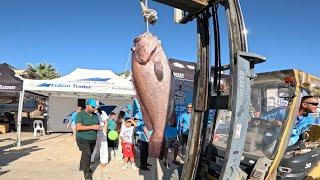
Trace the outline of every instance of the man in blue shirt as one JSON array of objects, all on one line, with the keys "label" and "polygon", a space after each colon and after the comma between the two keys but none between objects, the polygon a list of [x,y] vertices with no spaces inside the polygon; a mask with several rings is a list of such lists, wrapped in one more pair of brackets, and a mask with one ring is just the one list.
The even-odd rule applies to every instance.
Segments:
[{"label": "man in blue shirt", "polygon": [[68,129],[71,124],[72,133],[73,131],[72,135],[74,136],[74,140],[76,140],[76,125],[75,120],[76,122],[76,117],[77,113],[81,111],[82,109],[81,105],[80,107],[79,105],[77,108],[76,106],[76,110],[71,114],[70,120],[67,126]]},{"label": "man in blue shirt", "polygon": [[187,106],[186,112],[180,115],[179,120],[182,131],[181,134],[182,132],[181,138],[182,154],[183,155],[185,154],[185,150],[187,143],[188,137],[190,126],[192,108],[192,104],[190,102]]},{"label": "man in blue shirt", "polygon": [[148,131],[148,130],[144,124],[141,111],[140,112],[140,107],[137,101],[134,103],[137,103],[137,111],[135,115],[134,114],[134,119],[137,124],[136,129],[135,127],[135,132],[138,136],[138,141],[140,152],[140,170],[148,170],[150,169],[146,166],[152,166],[146,161],[148,160],[149,152],[149,139],[151,135],[152,131]]},{"label": "man in blue shirt", "polygon": [[300,107],[298,112],[297,119],[295,126],[292,132],[291,138],[290,138],[288,146],[290,146],[295,144],[298,142],[300,135],[301,135],[308,130],[310,126],[316,123],[314,118],[310,115],[310,113],[314,113],[317,111],[317,107],[319,104],[318,99],[317,99],[312,96],[304,96],[303,98],[302,96]]},{"label": "man in blue shirt", "polygon": [[136,135],[138,135],[138,146],[140,150],[140,170],[144,170],[147,171],[150,169],[147,167],[152,165],[150,164],[148,164],[149,150],[149,139],[152,133],[152,131],[149,131],[145,125],[144,124],[143,118],[142,116],[141,107],[137,99],[138,98],[133,98],[133,105],[134,119],[137,124],[135,131]]}]

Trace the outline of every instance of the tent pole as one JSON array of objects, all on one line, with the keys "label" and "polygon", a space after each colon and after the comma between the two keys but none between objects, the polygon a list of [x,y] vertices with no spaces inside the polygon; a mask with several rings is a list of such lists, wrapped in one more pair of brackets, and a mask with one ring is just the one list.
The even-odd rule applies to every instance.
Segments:
[{"label": "tent pole", "polygon": [[17,147],[21,147],[21,128],[22,112],[23,106],[24,92],[24,88],[20,93],[19,101],[18,112],[17,128]]}]

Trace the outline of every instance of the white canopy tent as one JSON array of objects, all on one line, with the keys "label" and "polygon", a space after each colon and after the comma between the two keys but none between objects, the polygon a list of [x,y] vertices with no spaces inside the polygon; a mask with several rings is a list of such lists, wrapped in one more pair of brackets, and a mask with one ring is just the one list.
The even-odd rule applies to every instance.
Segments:
[{"label": "white canopy tent", "polygon": [[[131,81],[122,78],[115,74],[110,70],[97,70],[76,68],[74,71],[67,75],[56,79],[48,80],[38,80],[24,79],[23,88],[24,91],[29,91],[38,93],[44,95],[48,96],[50,100],[50,98],[56,98],[58,102],[62,99],[79,98],[115,99],[120,101],[123,100],[130,100],[133,95],[134,97],[135,92]],[[18,144],[20,144],[20,137],[18,140]],[[21,134],[20,130],[18,133]]]},{"label": "white canopy tent", "polygon": [[51,95],[56,94],[56,95],[77,96],[82,94],[107,97],[126,97],[135,95],[132,83],[129,81],[120,77],[109,70],[100,70],[82,69],[78,68],[66,76],[51,80],[33,80],[25,79],[23,86],[25,90],[36,92],[47,95]]}]

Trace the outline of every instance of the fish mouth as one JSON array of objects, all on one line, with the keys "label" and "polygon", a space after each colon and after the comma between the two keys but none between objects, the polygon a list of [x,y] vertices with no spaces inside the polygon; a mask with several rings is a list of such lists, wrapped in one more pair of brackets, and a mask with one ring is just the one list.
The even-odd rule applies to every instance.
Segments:
[{"label": "fish mouth", "polygon": [[136,43],[141,39],[146,36],[151,36],[152,37],[153,36],[150,32],[146,32],[140,35],[134,39],[134,43]]},{"label": "fish mouth", "polygon": [[[158,44],[151,52],[149,56],[146,60],[141,59],[140,55],[139,58],[135,58],[138,62],[139,64],[143,64],[143,65],[147,63],[155,56],[158,51]],[[139,49],[138,49],[134,47],[131,49],[134,54],[135,51],[139,51]],[[143,48],[142,46],[140,49]]]},{"label": "fish mouth", "polygon": [[[150,41],[154,41],[154,39],[157,40],[157,38],[153,36],[150,32],[145,32],[134,39],[134,42],[135,46],[131,48],[132,54],[134,55],[135,53],[136,61],[140,64],[144,64],[148,63],[157,52],[157,47],[159,42],[155,43],[157,44],[149,43],[147,42]],[[146,47],[147,45],[150,46],[155,46],[153,50],[150,52],[149,56],[145,57],[145,59],[142,55],[141,57],[141,53],[144,54],[147,52],[141,51],[141,50],[148,47]],[[138,44],[143,44],[142,46],[136,45]]]}]

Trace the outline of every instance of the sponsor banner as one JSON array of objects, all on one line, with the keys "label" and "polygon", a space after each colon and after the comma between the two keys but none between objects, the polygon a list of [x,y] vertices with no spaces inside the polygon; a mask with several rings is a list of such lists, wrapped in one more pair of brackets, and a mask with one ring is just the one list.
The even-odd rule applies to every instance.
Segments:
[{"label": "sponsor banner", "polygon": [[174,59],[169,59],[169,63],[175,79],[191,81],[193,81],[194,78],[195,70],[196,63],[192,62],[183,61]]},{"label": "sponsor banner", "polygon": [[39,81],[26,81],[25,84],[25,89],[30,90],[49,91],[72,92],[76,92],[99,93],[111,94],[130,95],[135,95],[135,93],[132,85],[127,83],[123,84],[118,84],[114,82],[109,78],[91,78],[89,79],[81,79],[70,81],[56,81],[52,80],[37,82]]},{"label": "sponsor banner", "polygon": [[12,85],[4,85],[0,84],[0,89],[3,90],[15,90],[16,88],[16,86]]},{"label": "sponsor banner", "polygon": [[14,72],[8,64],[4,63],[2,64],[0,64],[0,91],[21,91],[22,89],[22,87],[23,81],[17,77],[16,77]]}]

